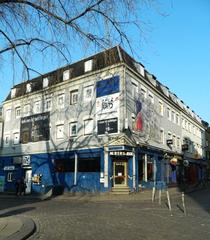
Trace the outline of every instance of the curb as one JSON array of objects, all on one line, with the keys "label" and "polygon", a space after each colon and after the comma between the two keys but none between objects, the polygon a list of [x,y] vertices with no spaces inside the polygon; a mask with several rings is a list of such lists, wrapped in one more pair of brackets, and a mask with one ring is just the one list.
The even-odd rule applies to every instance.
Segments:
[{"label": "curb", "polygon": [[5,238],[5,240],[24,240],[31,236],[36,230],[36,225],[34,221],[32,219],[24,217],[20,217],[22,223],[22,227],[15,233]]}]

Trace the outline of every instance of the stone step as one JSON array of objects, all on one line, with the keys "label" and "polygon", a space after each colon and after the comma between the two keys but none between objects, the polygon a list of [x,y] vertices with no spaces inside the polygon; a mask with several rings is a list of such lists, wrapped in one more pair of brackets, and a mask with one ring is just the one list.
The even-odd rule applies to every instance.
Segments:
[{"label": "stone step", "polygon": [[112,194],[129,194],[130,193],[130,189],[128,187],[122,186],[118,186],[120,187],[112,187],[111,195]]}]

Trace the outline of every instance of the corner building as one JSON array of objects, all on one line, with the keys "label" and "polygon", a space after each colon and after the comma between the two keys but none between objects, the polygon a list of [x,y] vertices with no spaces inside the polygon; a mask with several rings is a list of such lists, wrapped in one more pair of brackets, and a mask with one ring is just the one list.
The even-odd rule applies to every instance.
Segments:
[{"label": "corner building", "polygon": [[43,193],[59,186],[66,191],[77,192],[103,192],[116,190],[121,188],[128,191],[137,191],[141,188],[150,188],[156,184],[177,185],[184,181],[190,184],[197,182],[205,173],[206,164],[204,151],[205,137],[204,128],[199,117],[174,94],[167,87],[163,85],[152,75],[145,70],[144,66],[134,60],[121,47],[117,46],[80,61],[26,82],[21,83],[13,87],[3,104],[2,117],[0,124],[1,130],[0,175],[1,191],[14,191],[15,181],[24,176],[27,185],[26,193],[36,192]]}]

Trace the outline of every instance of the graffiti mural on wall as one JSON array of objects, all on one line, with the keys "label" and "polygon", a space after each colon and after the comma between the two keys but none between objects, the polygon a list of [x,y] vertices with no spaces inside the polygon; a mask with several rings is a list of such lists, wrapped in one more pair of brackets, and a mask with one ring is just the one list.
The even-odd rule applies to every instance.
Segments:
[{"label": "graffiti mural on wall", "polygon": [[139,94],[135,97],[134,101],[135,113],[135,120],[133,125],[133,129],[138,136],[142,138],[142,140],[146,141],[151,140],[158,142],[159,142],[160,136],[159,124],[160,118],[158,113],[155,107],[154,103],[140,94]]}]

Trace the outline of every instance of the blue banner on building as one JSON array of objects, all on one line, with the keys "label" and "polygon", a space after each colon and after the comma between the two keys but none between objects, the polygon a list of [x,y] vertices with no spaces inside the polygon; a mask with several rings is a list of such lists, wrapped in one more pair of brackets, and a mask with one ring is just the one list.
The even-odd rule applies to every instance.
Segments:
[{"label": "blue banner on building", "polygon": [[119,92],[119,78],[120,80],[119,76],[115,76],[113,77],[99,81],[97,82],[96,87],[96,97],[100,97],[112,94]]}]

